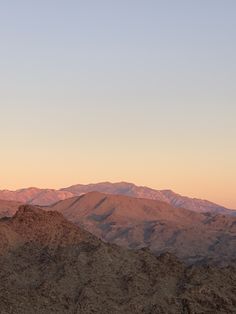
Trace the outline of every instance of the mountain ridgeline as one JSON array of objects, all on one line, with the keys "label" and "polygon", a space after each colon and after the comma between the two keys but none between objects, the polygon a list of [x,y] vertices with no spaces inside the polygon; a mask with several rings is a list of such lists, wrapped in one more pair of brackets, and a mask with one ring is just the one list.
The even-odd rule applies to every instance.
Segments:
[{"label": "mountain ridgeline", "polygon": [[131,183],[124,182],[116,183],[106,182],[102,183],[83,185],[75,185],[61,190],[72,193],[75,195],[80,195],[86,193],[95,191],[108,194],[123,195],[129,196],[137,198],[142,198],[156,200],[165,202],[177,208],[182,207],[193,211],[200,212],[225,213],[223,214],[236,214],[236,210],[235,212],[224,207],[206,200],[203,200],[195,198],[191,198],[184,196],[178,194],[170,190],[156,190],[148,187],[142,186],[137,186]]},{"label": "mountain ridgeline", "polygon": [[[163,253],[170,252],[188,264],[201,263],[214,263],[223,265],[233,263],[236,258],[236,217],[228,213],[229,210],[215,206],[208,202],[198,200],[195,204],[208,204],[205,209],[191,210],[177,206],[178,202],[173,200],[175,206],[166,201],[163,195],[170,195],[169,191],[163,191],[162,200],[153,199],[156,192],[147,188],[140,188],[131,184],[123,183],[116,184],[104,183],[94,186],[75,186],[66,191],[61,191],[57,194],[56,203],[51,204],[54,194],[59,191],[50,190],[40,191],[34,188],[28,189],[28,195],[26,190],[21,190],[16,193],[21,201],[31,203],[37,202],[42,203],[41,208],[62,213],[65,218],[104,241],[108,243],[113,243],[128,249],[148,248],[157,256]],[[12,217],[21,203],[14,201],[0,201],[0,217]],[[93,192],[86,192],[93,189],[106,190],[109,193]],[[140,197],[148,194],[149,199]],[[80,196],[68,197],[75,194]],[[123,194],[133,194],[131,196]]]},{"label": "mountain ridgeline", "polygon": [[83,185],[80,184],[58,190],[48,189],[42,189],[34,188],[22,189],[15,191],[4,190],[0,191],[0,200],[10,200],[35,205],[45,206],[54,204],[58,201],[77,196],[91,192],[99,192],[107,194],[131,196],[137,198],[145,198],[165,202],[177,208],[185,208],[197,212],[206,212],[227,214],[232,215],[236,215],[236,211],[231,210],[224,207],[208,201],[194,198],[191,198],[179,195],[170,190],[157,190],[146,187],[137,186],[131,183],[122,182],[118,183],[112,183],[106,182],[102,183]]}]

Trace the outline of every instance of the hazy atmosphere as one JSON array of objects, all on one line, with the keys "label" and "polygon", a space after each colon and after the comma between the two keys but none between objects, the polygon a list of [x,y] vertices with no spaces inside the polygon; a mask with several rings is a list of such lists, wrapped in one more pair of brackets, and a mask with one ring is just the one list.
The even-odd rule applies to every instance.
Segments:
[{"label": "hazy atmosphere", "polygon": [[235,87],[236,73],[236,37],[235,1],[173,1],[123,1],[52,1],[15,1],[0,2],[0,64],[1,68],[0,85],[0,137],[1,145],[0,170],[1,176],[0,189],[15,189],[30,186],[57,188],[79,183],[106,181],[127,181],[160,189],[171,189],[182,194],[211,200],[232,208],[236,208],[236,144],[236,91]]}]

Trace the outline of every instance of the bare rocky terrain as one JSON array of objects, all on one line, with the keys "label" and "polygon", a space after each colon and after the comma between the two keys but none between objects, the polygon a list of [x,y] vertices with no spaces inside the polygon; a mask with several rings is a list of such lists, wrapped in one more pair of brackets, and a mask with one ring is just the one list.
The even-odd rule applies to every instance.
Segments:
[{"label": "bare rocky terrain", "polygon": [[173,255],[169,253],[156,257],[147,248],[135,251],[122,248],[112,244],[104,243],[96,237],[67,221],[60,213],[53,211],[47,212],[32,206],[26,205],[21,207],[12,218],[0,220],[0,304],[1,314],[34,314],[73,313],[88,314],[92,313],[107,314],[153,313],[174,314],[201,314],[206,313],[225,314],[236,313],[236,274],[234,265],[225,267],[200,265],[186,266]]},{"label": "bare rocky terrain", "polygon": [[151,251],[158,255],[165,252],[171,252],[186,262],[191,263],[209,261],[223,264],[236,260],[236,217],[226,215],[211,213],[198,213],[181,208],[176,208],[167,203],[155,200],[139,199],[126,196],[105,194],[96,192],[92,192],[80,196],[62,201],[50,207],[50,210],[55,210],[60,212],[70,221],[94,234],[105,242],[114,243],[127,248],[134,249],[149,247]]}]

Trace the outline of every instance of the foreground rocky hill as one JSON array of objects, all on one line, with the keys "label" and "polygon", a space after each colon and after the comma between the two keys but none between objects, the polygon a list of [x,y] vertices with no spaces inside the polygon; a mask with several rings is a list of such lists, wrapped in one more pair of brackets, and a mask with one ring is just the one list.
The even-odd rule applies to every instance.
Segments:
[{"label": "foreground rocky hill", "polygon": [[62,201],[50,207],[50,210],[55,210],[61,212],[67,219],[92,233],[103,240],[110,243],[115,243],[124,247],[134,249],[145,247],[149,247],[152,251],[158,255],[164,252],[171,252],[183,260],[189,263],[208,261],[216,262],[223,264],[236,259],[236,217],[209,213],[198,213],[181,208],[176,208],[164,202],[154,200],[140,199],[119,195],[112,195],[95,192],[91,192],[80,196]]},{"label": "foreground rocky hill", "polygon": [[222,268],[214,266],[195,266],[187,267],[176,259],[172,254],[165,254],[159,257],[154,256],[148,249],[133,251],[123,249],[115,245],[107,244],[102,242],[87,232],[66,221],[62,215],[56,212],[46,212],[31,206],[22,206],[13,218],[0,220],[0,305],[1,313],[6,314],[78,313],[83,314],[98,313],[105,314],[156,313],[171,314],[186,313],[193,314],[208,313],[225,314],[235,313],[236,303],[236,274],[234,265]]}]

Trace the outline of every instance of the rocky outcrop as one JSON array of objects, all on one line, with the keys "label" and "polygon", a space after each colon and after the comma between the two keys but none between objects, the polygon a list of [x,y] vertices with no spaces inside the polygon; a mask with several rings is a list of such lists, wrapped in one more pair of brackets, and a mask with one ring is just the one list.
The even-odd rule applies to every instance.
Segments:
[{"label": "rocky outcrop", "polygon": [[0,305],[1,313],[23,314],[72,313],[88,314],[93,313],[113,314],[144,313],[171,313],[176,314],[185,313],[196,314],[205,313],[226,314],[235,313],[236,299],[236,274],[234,266],[222,268],[210,266],[195,266],[187,267],[177,259],[173,254],[167,253],[157,257],[151,253],[149,249],[143,249],[135,251],[127,250],[115,245],[104,243],[89,233],[66,221],[62,215],[56,212],[47,212],[31,206],[22,206],[13,218],[0,222],[0,243],[5,243],[0,248]]}]

